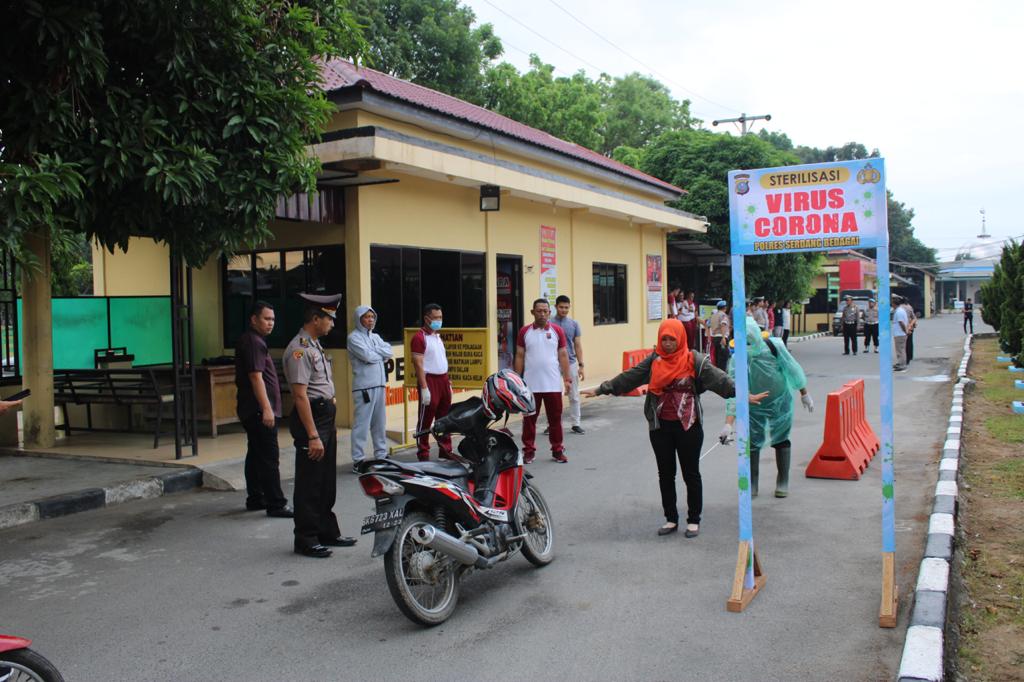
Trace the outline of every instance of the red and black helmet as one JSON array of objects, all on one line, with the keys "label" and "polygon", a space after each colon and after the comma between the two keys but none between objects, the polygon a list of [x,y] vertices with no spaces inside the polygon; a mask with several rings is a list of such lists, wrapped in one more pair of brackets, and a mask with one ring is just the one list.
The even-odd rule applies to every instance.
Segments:
[{"label": "red and black helmet", "polygon": [[520,375],[509,369],[503,369],[487,378],[483,389],[482,398],[485,413],[493,419],[498,419],[503,413],[533,413],[536,408],[533,394]]}]

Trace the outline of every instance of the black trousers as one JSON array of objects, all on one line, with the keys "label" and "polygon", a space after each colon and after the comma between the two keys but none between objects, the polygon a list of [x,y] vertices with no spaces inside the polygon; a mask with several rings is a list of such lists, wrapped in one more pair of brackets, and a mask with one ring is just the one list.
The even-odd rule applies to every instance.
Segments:
[{"label": "black trousers", "polygon": [[788,339],[790,335],[790,330],[788,329],[784,329],[782,334],[782,338],[784,345],[788,346]]},{"label": "black trousers", "polygon": [[722,337],[713,337],[713,341],[715,344],[715,365],[724,372],[727,371],[728,363],[730,356],[728,344],[729,339]]},{"label": "black trousers", "polygon": [[965,334],[968,333],[968,325],[970,328],[970,333],[973,334],[973,314],[971,315],[965,315],[963,323],[964,331]]},{"label": "black trousers", "polygon": [[907,363],[909,364],[913,358],[913,340],[914,332],[907,333],[906,347]]},{"label": "black trousers", "polygon": [[308,437],[297,411],[293,409],[290,419],[290,430],[295,446],[294,529],[295,549],[303,549],[340,536],[340,528],[333,509],[336,499],[336,482],[337,440],[335,424],[336,407],[330,399],[311,399],[312,414],[316,428],[324,447],[324,456],[317,462],[309,458]]},{"label": "black trousers", "polygon": [[879,326],[878,322],[873,324],[865,324],[864,329],[864,347],[866,352],[869,348],[873,342],[875,347],[877,350],[879,346],[878,338]]},{"label": "black trousers", "polygon": [[858,353],[857,328],[856,323],[852,324],[848,324],[844,323],[842,326],[843,330],[844,344],[844,353],[849,353],[851,344],[853,353]]},{"label": "black trousers", "polygon": [[246,506],[254,508],[264,506],[271,511],[285,507],[287,502],[280,485],[278,431],[276,424],[268,428],[262,423],[260,414],[241,420],[247,436],[247,451],[244,469],[247,494]]},{"label": "black trousers", "polygon": [[663,421],[658,429],[649,432],[650,441],[657,461],[659,485],[665,518],[669,522],[678,523],[679,519],[676,490],[676,461],[677,457],[681,468],[687,496],[687,524],[700,524],[702,508],[702,481],[699,469],[700,452],[703,441],[703,432],[701,424],[697,422],[688,430],[684,430],[679,421]]}]

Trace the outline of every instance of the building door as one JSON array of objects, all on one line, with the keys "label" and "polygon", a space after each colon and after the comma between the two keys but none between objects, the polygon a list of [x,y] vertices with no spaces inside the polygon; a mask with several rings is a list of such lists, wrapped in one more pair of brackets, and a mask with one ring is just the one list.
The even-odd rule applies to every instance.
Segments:
[{"label": "building door", "polygon": [[498,255],[496,261],[497,303],[496,307],[498,319],[498,369],[512,368],[515,354],[516,334],[523,324],[522,280],[522,256],[502,256]]}]

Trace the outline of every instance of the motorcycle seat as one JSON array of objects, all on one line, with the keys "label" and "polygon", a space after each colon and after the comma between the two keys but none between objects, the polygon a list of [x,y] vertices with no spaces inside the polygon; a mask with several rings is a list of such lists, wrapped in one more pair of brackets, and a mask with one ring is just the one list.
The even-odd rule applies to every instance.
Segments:
[{"label": "motorcycle seat", "polygon": [[462,465],[456,462],[440,462],[426,461],[424,462],[417,462],[403,463],[402,468],[406,470],[416,471],[429,476],[444,478],[454,478],[465,477],[468,473],[466,468]]}]

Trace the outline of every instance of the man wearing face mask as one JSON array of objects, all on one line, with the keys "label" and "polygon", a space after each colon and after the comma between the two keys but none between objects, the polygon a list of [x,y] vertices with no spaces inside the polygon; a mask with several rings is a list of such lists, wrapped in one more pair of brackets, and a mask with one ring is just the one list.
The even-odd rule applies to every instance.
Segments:
[{"label": "man wearing face mask", "polygon": [[[443,323],[443,313],[441,307],[435,303],[425,305],[423,312],[423,326],[411,339],[412,360],[418,384],[420,404],[416,428],[417,432],[428,430],[436,417],[441,418],[448,414],[451,404],[452,392],[448,374],[448,363],[444,346],[440,333]],[[439,448],[439,459],[452,459],[452,444],[450,434],[437,439]],[[429,461],[429,435],[425,435],[417,440],[417,456],[420,461]]]},{"label": "man wearing face mask", "polygon": [[385,361],[393,357],[392,347],[373,331],[378,316],[370,306],[363,305],[355,307],[353,331],[347,336],[347,349],[352,370],[352,389],[354,409],[354,418],[351,433],[351,455],[355,466],[366,459],[366,443],[368,435],[372,441],[374,458],[381,459],[387,457],[386,426],[386,391],[387,379]]}]

